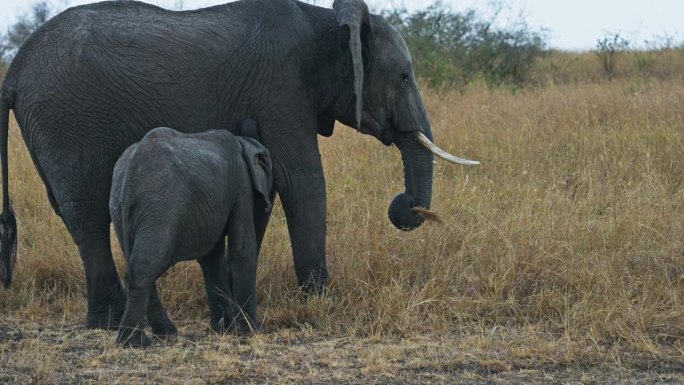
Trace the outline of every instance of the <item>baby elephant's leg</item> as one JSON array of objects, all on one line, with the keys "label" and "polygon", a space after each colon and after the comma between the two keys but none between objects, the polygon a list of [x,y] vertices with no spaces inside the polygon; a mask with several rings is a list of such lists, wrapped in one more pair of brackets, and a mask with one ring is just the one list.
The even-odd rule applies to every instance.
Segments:
[{"label": "baby elephant's leg", "polygon": [[117,338],[117,343],[122,346],[145,347],[150,345],[150,341],[143,331],[147,309],[152,291],[156,280],[163,272],[166,265],[159,262],[165,260],[164,258],[158,259],[150,257],[145,251],[140,249],[136,245],[128,261],[127,277],[126,281],[127,291],[127,299],[126,308],[119,327]]},{"label": "baby elephant's leg", "polygon": [[150,345],[150,341],[143,331],[145,320],[145,315],[149,300],[152,285],[154,284],[154,280],[146,279],[134,278],[135,274],[130,271],[136,268],[130,265],[127,281],[127,299],[126,308],[118,330],[117,343],[122,346],[145,347]]},{"label": "baby elephant's leg", "polygon": [[177,330],[169,318],[167,313],[160,301],[156,287],[153,283],[150,295],[147,313],[148,321],[154,335],[161,338],[166,338],[175,337],[177,334]]},{"label": "baby elephant's leg", "polygon": [[228,259],[231,288],[234,300],[239,309],[233,326],[239,334],[244,334],[260,331],[261,326],[256,317],[256,280],[257,258],[257,244],[253,222],[253,213],[250,205],[241,205],[238,209],[238,215],[231,215],[231,222],[229,226],[229,248]]},{"label": "baby elephant's leg", "polygon": [[209,253],[199,258],[199,262],[203,272],[209,307],[211,328],[218,333],[225,333],[232,322],[234,317],[234,305],[232,301],[232,293],[230,289],[230,283],[227,279],[226,272],[228,268],[225,264],[225,237],[221,237],[217,243]]}]

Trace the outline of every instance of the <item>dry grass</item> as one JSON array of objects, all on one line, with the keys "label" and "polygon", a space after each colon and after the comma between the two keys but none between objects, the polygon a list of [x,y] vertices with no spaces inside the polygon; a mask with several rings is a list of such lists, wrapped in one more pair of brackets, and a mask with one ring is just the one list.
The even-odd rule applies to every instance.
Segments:
[{"label": "dry grass", "polygon": [[[276,208],[266,238],[259,265],[258,296],[266,334],[246,339],[216,336],[206,331],[207,315],[201,274],[195,263],[179,264],[161,280],[161,296],[180,328],[180,339],[142,352],[116,349],[112,332],[88,332],[79,328],[85,313],[84,278],[77,251],[61,222],[53,213],[15,125],[10,132],[10,188],[19,223],[18,260],[13,288],[0,292],[0,374],[0,381],[48,383],[121,381],[234,382],[464,382],[493,381],[528,383],[568,382],[618,382],[655,377],[662,381],[684,381],[684,108],[684,81],[635,83],[631,81],[596,84],[560,85],[516,93],[475,87],[461,93],[424,93],[437,143],[451,152],[482,161],[480,168],[466,168],[436,164],[433,207],[445,224],[429,223],[409,234],[394,229],[386,218],[387,204],[403,187],[400,153],[350,129],[338,127],[333,138],[320,140],[328,184],[328,259],[331,275],[329,295],[302,302],[297,293],[284,217]],[[123,266],[116,246],[118,267]]]},{"label": "dry grass", "polygon": [[[645,81],[657,80],[664,81],[680,81],[684,79],[684,49],[667,49],[644,51],[629,51],[615,53],[615,68],[614,79],[633,81],[637,86]],[[595,53],[579,52],[553,52],[539,61],[532,72],[532,79],[534,83],[541,84],[551,83],[556,84],[571,84],[607,81],[607,75],[602,67],[602,62]]]}]

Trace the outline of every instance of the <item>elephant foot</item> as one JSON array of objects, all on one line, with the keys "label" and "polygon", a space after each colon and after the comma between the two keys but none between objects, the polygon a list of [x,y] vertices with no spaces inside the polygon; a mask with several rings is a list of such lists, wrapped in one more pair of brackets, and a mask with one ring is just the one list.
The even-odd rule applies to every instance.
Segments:
[{"label": "elephant foot", "polygon": [[212,330],[218,334],[222,335],[226,334],[230,332],[229,324],[226,323],[224,318],[222,318],[218,320],[211,320],[210,322],[210,326]]},{"label": "elephant foot", "polygon": [[300,286],[300,290],[305,297],[312,295],[316,296],[320,296],[324,295],[325,291],[325,282],[308,282],[305,284]]},{"label": "elephant foot", "polygon": [[261,323],[255,321],[251,322],[244,319],[240,319],[236,320],[230,324],[225,323],[223,318],[219,322],[211,322],[211,328],[217,333],[222,335],[229,334],[233,334],[241,336],[244,336],[261,332],[262,328]]},{"label": "elephant foot", "polygon": [[240,336],[244,336],[261,333],[262,327],[261,323],[255,321],[251,322],[246,320],[242,319],[238,320],[234,323],[233,332]]},{"label": "elephant foot", "polygon": [[126,296],[122,293],[111,303],[103,306],[93,307],[89,306],[85,326],[88,329],[96,329],[113,330],[118,329],[120,323],[124,312]]},{"label": "elephant foot", "polygon": [[326,286],[328,275],[327,269],[321,269],[323,270],[311,272],[308,279],[300,281],[300,287],[301,291],[305,296],[312,295],[321,296],[326,293]]},{"label": "elephant foot", "polygon": [[162,339],[170,339],[176,337],[178,334],[177,328],[170,322],[166,323],[160,324],[157,325],[153,324],[150,325],[152,330],[152,334],[156,337]]},{"label": "elephant foot", "polygon": [[116,341],[119,346],[124,347],[143,348],[147,347],[151,345],[151,341],[147,336],[144,331],[138,328],[120,327],[117,336]]}]

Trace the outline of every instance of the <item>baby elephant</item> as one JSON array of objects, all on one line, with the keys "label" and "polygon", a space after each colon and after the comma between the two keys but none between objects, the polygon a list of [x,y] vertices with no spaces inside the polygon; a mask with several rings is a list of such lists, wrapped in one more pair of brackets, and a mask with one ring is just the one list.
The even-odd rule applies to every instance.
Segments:
[{"label": "baby elephant", "polygon": [[[272,168],[269,151],[254,139],[236,136],[222,129],[186,135],[169,128],[161,127],[152,130],[138,143],[132,145],[122,154],[114,169],[109,206],[116,233],[127,263],[126,284],[127,302],[116,340],[120,345],[147,346],[150,342],[142,329],[146,316],[154,334],[161,337],[173,336],[177,333],[158,297],[154,281],[178,261],[197,258],[202,268],[209,304],[212,329],[221,332],[232,329],[245,333],[257,327],[255,301],[257,246],[253,216],[271,209],[269,197],[272,186]],[[228,254],[225,253],[225,235],[228,235]]]}]

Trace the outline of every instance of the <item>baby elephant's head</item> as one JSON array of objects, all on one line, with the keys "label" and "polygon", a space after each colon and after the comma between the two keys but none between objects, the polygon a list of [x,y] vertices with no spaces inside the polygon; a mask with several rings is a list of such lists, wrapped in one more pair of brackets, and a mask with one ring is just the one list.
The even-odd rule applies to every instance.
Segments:
[{"label": "baby elephant's head", "polygon": [[270,196],[273,185],[273,175],[271,158],[268,150],[260,143],[255,139],[243,136],[237,137],[239,143],[242,148],[242,155],[247,167],[255,194],[255,202],[261,201],[264,205],[264,209],[267,213],[272,209],[271,205]]}]

